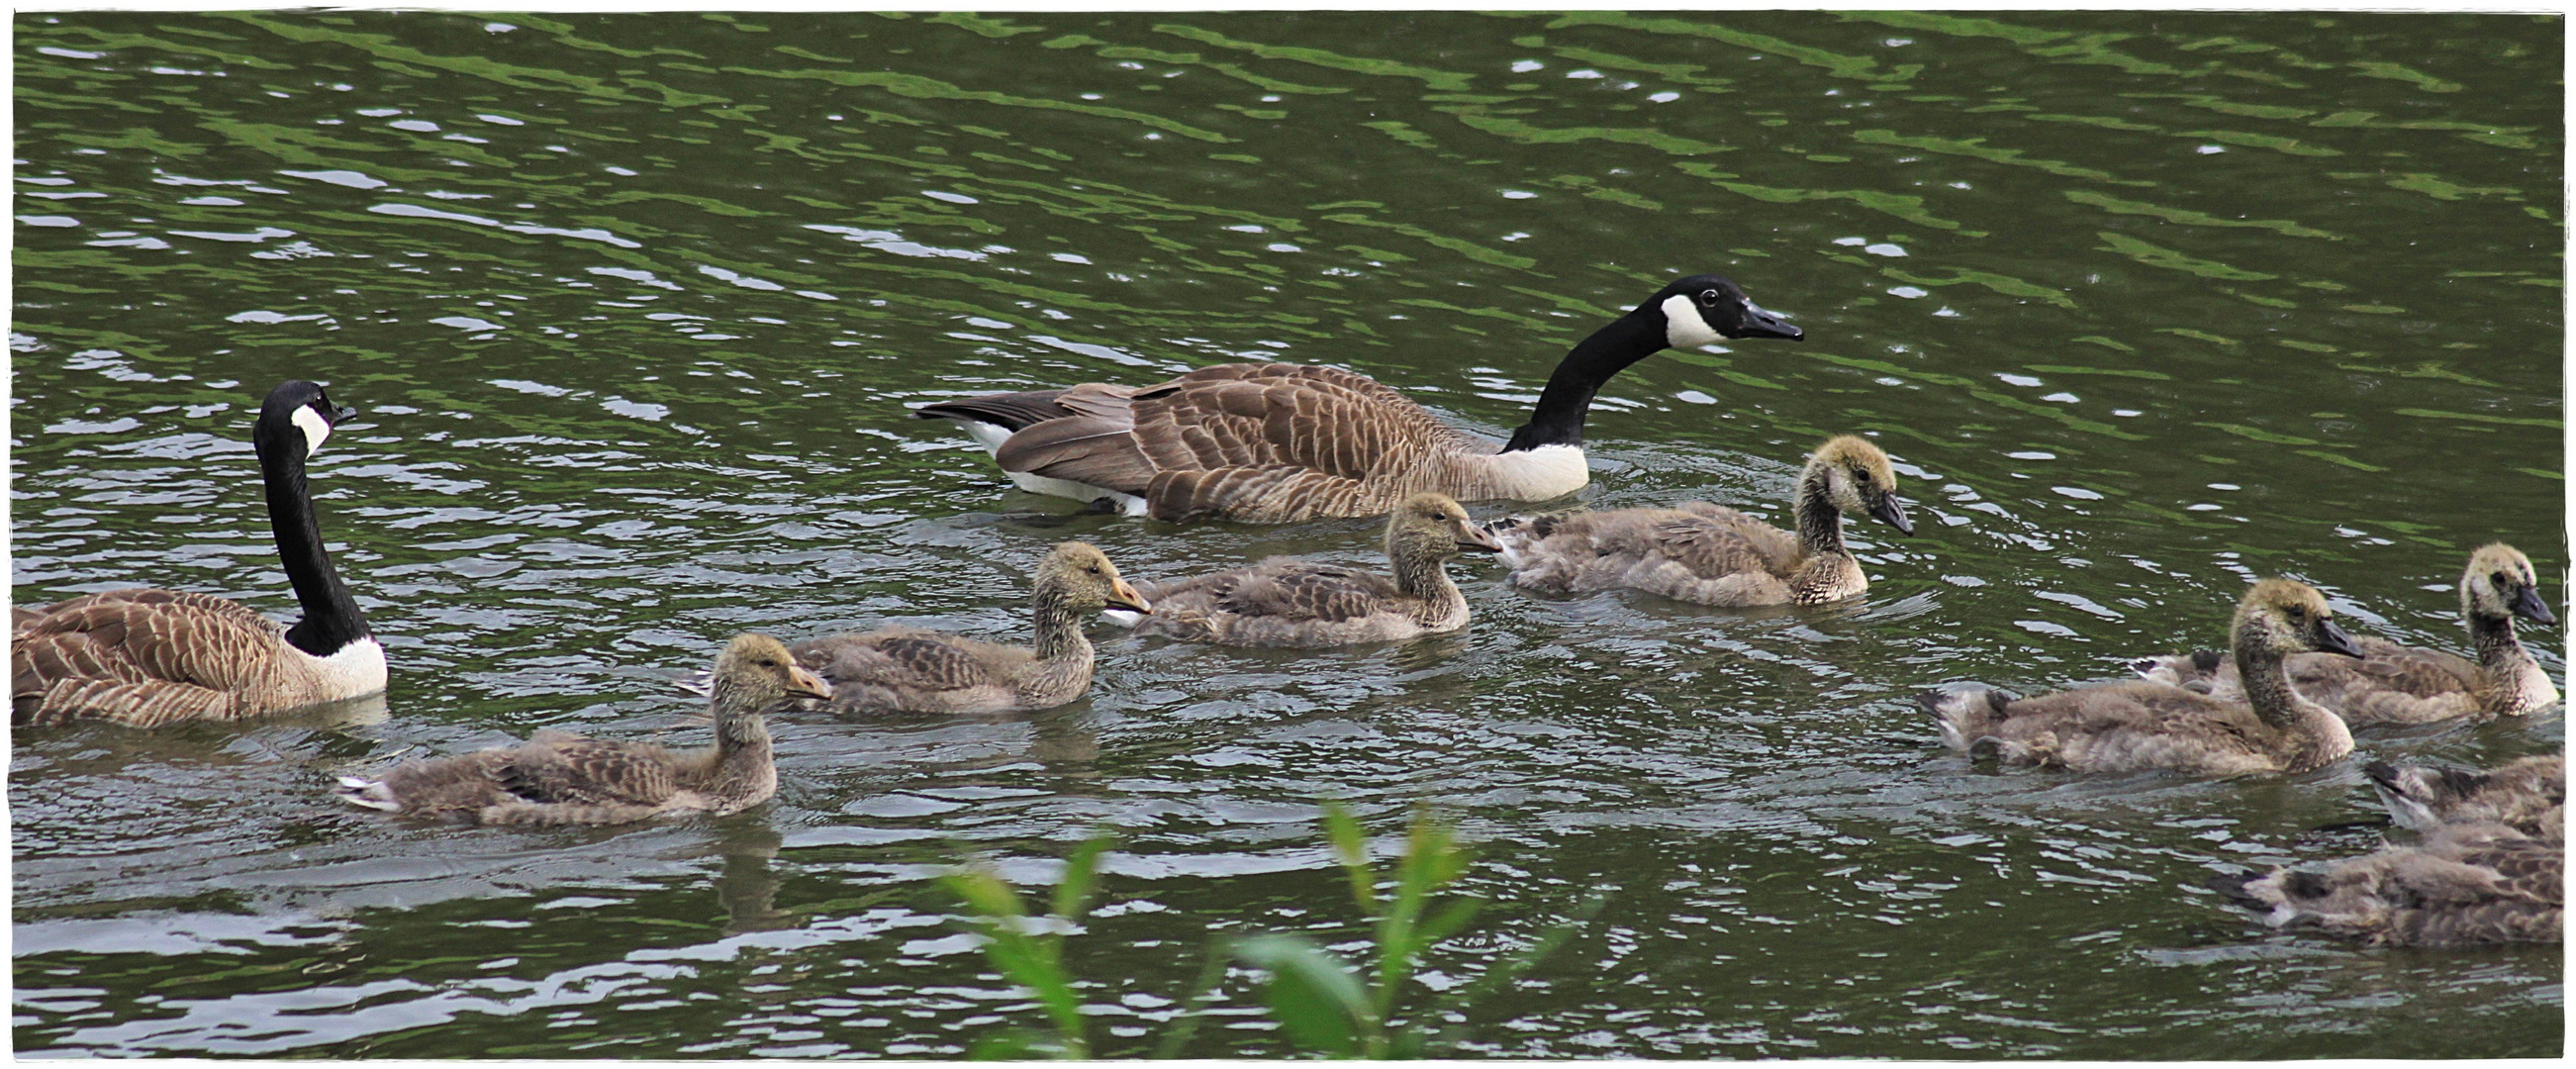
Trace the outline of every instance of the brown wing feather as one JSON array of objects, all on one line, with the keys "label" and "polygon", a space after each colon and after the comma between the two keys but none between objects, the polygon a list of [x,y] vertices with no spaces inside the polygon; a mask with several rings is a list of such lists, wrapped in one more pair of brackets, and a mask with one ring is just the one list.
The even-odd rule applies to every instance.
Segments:
[{"label": "brown wing feather", "polygon": [[[94,717],[139,725],[168,722],[187,710],[226,719],[259,707],[261,694],[273,684],[281,647],[280,627],[237,603],[207,596],[148,590],[115,592],[75,599],[50,608],[12,637],[13,717],[24,724]],[[219,693],[223,701],[190,692],[196,688]],[[124,684],[128,686],[64,686],[70,683]]]},{"label": "brown wing feather", "polygon": [[986,660],[964,646],[963,641],[929,632],[906,630],[888,630],[863,634],[833,636],[795,644],[790,651],[800,664],[838,687],[847,682],[935,690],[956,690],[995,682]]},{"label": "brown wing feather", "polygon": [[1402,596],[1389,578],[1338,566],[1284,561],[1280,565],[1262,567],[1242,573],[1222,587],[1214,601],[1219,609],[1235,614],[1338,622],[1372,615]]},{"label": "brown wing feather", "polygon": [[[1133,388],[1086,384],[1057,394],[1054,403],[1077,414],[1032,425],[1006,440],[995,456],[1004,469],[1147,496],[1159,518],[1220,514],[1243,518],[1238,509],[1295,510],[1284,517],[1368,514],[1393,503],[1328,483],[1300,483],[1300,475],[1353,482],[1399,479],[1434,454],[1474,449],[1477,441],[1443,424],[1417,404],[1368,377],[1336,368],[1277,364],[1213,366],[1155,385]],[[1320,492],[1335,499],[1321,505],[1286,506],[1283,495]]]},{"label": "brown wing feather", "polygon": [[493,779],[503,790],[528,802],[544,804],[617,804],[654,805],[668,800],[677,789],[670,753],[657,746],[592,739],[542,732],[527,745],[514,750],[493,769]]}]

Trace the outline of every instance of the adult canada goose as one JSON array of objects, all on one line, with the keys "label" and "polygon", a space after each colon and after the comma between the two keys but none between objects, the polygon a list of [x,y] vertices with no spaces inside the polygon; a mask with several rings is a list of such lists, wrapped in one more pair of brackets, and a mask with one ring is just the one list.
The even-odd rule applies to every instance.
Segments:
[{"label": "adult canada goose", "polygon": [[[2384,723],[2422,723],[2468,716],[2518,715],[2556,703],[2560,695],[2546,672],[2518,640],[2512,617],[2518,615],[2545,626],[2557,622],[2539,595],[2534,568],[2525,556],[2507,544],[2493,543],[2474,551],[2459,584],[2462,612],[2477,656],[2474,661],[2446,652],[2409,647],[2371,636],[2355,639],[2361,659],[2309,654],[2292,656],[2287,663],[2293,685],[2307,698],[2337,713],[2353,727]],[[2212,650],[2140,659],[2130,664],[2144,678],[2171,683],[2236,701],[2242,693],[2234,666]]]},{"label": "adult canada goose", "polygon": [[2334,935],[2361,939],[2372,945],[2431,948],[2512,943],[2559,943],[2563,936],[2564,843],[2538,839],[2499,823],[2441,824],[2416,845],[2390,847],[2316,871],[2277,869],[2261,877],[2248,874],[2217,877],[2209,884],[2224,895],[2263,912],[2263,920],[2276,927],[2307,923]]},{"label": "adult canada goose", "polygon": [[1670,508],[1637,508],[1502,520],[1487,525],[1499,541],[1513,584],[1548,593],[1580,593],[1622,587],[1638,589],[1684,601],[1727,606],[1824,603],[1864,593],[1868,579],[1842,540],[1842,512],[1866,512],[1906,534],[1912,533],[1887,455],[1866,438],[1846,435],[1827,440],[1807,461],[1793,494],[1794,535],[1734,509],[1696,500]]},{"label": "adult canada goose", "polygon": [[1495,539],[1473,523],[1457,501],[1438,493],[1420,493],[1403,500],[1389,516],[1382,541],[1393,576],[1285,557],[1272,557],[1249,567],[1143,587],[1158,606],[1154,615],[1136,621],[1138,633],[1198,642],[1257,647],[1315,648],[1401,639],[1464,627],[1470,615],[1466,600],[1445,571],[1444,562],[1465,552],[1497,552]]},{"label": "adult canada goose", "polygon": [[2541,838],[2563,837],[2563,826],[2557,822],[2566,795],[2564,755],[2537,755],[2520,759],[2488,772],[2371,762],[2363,770],[2396,824],[2421,831],[2449,822],[2500,822]]},{"label": "adult canada goose", "polygon": [[830,688],[794,662],[783,645],[764,634],[736,635],[716,660],[710,688],[716,743],[704,750],[676,754],[654,744],[593,739],[545,730],[523,745],[402,764],[375,781],[343,776],[336,794],[354,805],[404,814],[446,817],[482,824],[612,824],[686,813],[733,814],[773,796],[777,784],[765,712],[791,700],[829,697]]},{"label": "adult canada goose", "polygon": [[1734,282],[1701,274],[1678,280],[1577,344],[1556,368],[1525,424],[1503,443],[1450,427],[1411,400],[1366,376],[1330,367],[1282,364],[1213,365],[1144,387],[1094,383],[942,401],[915,410],[920,418],[952,418],[987,448],[1016,484],[1031,492],[1114,503],[1127,514],[1171,520],[1203,518],[1265,523],[1384,514],[1412,492],[1440,492],[1461,500],[1546,500],[1574,491],[1589,481],[1582,440],[1585,416],[1599,388],[1618,371],[1666,347],[1693,348],[1728,338],[1801,339],[1802,331],[1752,304]]},{"label": "adult canada goose", "polygon": [[2325,598],[2311,586],[2287,579],[2265,579],[2254,584],[2241,601],[2232,622],[2232,647],[2243,678],[2252,682],[2248,703],[2227,701],[2166,684],[2135,680],[2085,687],[2023,699],[1989,688],[1926,692],[1917,699],[1932,714],[1945,745],[1974,754],[1990,746],[2005,762],[2059,767],[2078,772],[2131,772],[2153,769],[2216,776],[2275,771],[2304,772],[2342,757],[2352,749],[2352,736],[2338,717],[2292,691],[2281,662],[2292,651],[2320,650],[2358,656],[2348,637],[2332,622]]},{"label": "adult canada goose", "polygon": [[304,615],[286,629],[237,602],[205,594],[155,589],[124,589],[77,597],[40,609],[12,612],[13,723],[29,726],[95,718],[143,728],[188,720],[230,720],[377,693],[388,683],[385,656],[326,552],[307,485],[306,460],[355,409],[333,405],[318,384],[299,380],[282,383],[267,395],[252,433],[278,556]]},{"label": "adult canada goose", "polygon": [[1035,648],[998,645],[904,626],[810,640],[791,646],[798,661],[835,687],[830,709],[840,712],[888,711],[974,713],[1045,709],[1071,702],[1089,689],[1095,653],[1082,628],[1088,619],[1112,607],[1142,614],[1152,612],[1151,603],[1135,591],[1100,550],[1080,541],[1057,545],[1038,564],[1034,576]]}]

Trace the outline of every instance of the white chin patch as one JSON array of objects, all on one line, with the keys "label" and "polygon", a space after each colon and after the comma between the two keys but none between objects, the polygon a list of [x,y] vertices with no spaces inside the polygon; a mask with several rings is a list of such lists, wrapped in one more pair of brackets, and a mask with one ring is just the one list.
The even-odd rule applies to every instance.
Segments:
[{"label": "white chin patch", "polygon": [[308,444],[307,454],[308,458],[318,451],[331,433],[331,424],[309,405],[297,408],[291,420],[302,432]]},{"label": "white chin patch", "polygon": [[1667,345],[1676,348],[1695,348],[1719,341],[1722,337],[1704,318],[1688,295],[1677,294],[1666,299],[1660,306],[1666,321]]}]

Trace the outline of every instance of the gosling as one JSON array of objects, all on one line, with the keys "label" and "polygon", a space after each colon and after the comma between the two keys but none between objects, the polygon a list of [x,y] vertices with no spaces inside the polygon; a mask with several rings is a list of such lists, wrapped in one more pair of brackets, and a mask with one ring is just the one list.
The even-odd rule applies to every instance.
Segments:
[{"label": "gosling", "polygon": [[403,763],[376,781],[342,776],[337,796],[357,806],[401,814],[443,817],[479,824],[617,824],[687,813],[730,815],[772,798],[778,786],[764,713],[788,701],[828,697],[829,687],[793,662],[784,646],[765,635],[746,633],[733,639],[715,662],[710,691],[716,742],[710,749],[677,754],[654,744],[597,740],[555,731],[538,732],[527,745]]},{"label": "gosling", "polygon": [[1975,755],[1991,748],[2003,762],[2061,768],[2080,773],[2121,773],[2156,770],[2211,776],[2308,771],[2347,755],[2353,737],[2338,716],[2293,691],[2281,662],[2292,652],[2319,651],[2355,657],[2360,653],[2336,623],[2322,594],[2303,582],[2268,578],[2256,583],[2241,600],[2231,627],[2233,653],[2251,703],[2224,700],[2167,684],[2135,680],[2085,687],[2023,699],[1983,686],[1951,692],[1928,691],[1916,699],[1932,716],[1946,746]]},{"label": "gosling", "polygon": [[2565,798],[2564,754],[2528,756],[2487,772],[2372,762],[2363,769],[2395,824],[2421,832],[2454,822],[2497,822],[2543,839],[2563,839],[2563,826],[2558,820]]},{"label": "gosling", "polygon": [[1845,434],[1828,440],[1815,451],[1802,470],[1793,499],[1794,535],[1732,508],[1696,500],[1671,508],[1641,508],[1500,520],[1487,526],[1499,539],[1512,584],[1553,595],[1630,587],[1682,601],[1721,606],[1819,604],[1857,596],[1868,588],[1867,576],[1843,543],[1842,513],[1864,512],[1909,535],[1913,532],[1888,457],[1869,439]]},{"label": "gosling", "polygon": [[2563,841],[2543,841],[2501,823],[2442,824],[2417,845],[2391,847],[2314,871],[2278,869],[2260,877],[2248,874],[2217,877],[2209,885],[2228,897],[2262,912],[2262,920],[2275,927],[2302,925],[2372,945],[2431,948],[2520,943],[2557,944],[2563,940]]},{"label": "gosling", "polygon": [[[2474,551],[2459,584],[2462,613],[2477,656],[2474,661],[2446,652],[2409,647],[2374,637],[2357,638],[2361,659],[2309,654],[2292,656],[2287,663],[2293,686],[2305,697],[2337,713],[2351,726],[2426,723],[2457,718],[2523,714],[2557,703],[2560,694],[2545,671],[2517,638],[2514,615],[2547,626],[2557,622],[2540,596],[2533,566],[2522,553],[2501,542]],[[2224,699],[2241,700],[2242,690],[2235,667],[2213,650],[2140,659],[2130,664],[2143,678],[2180,685]]]},{"label": "gosling", "polygon": [[1094,674],[1094,648],[1083,630],[1085,621],[1111,607],[1140,614],[1152,613],[1151,603],[1128,584],[1101,550],[1083,542],[1064,542],[1043,557],[1033,573],[1034,647],[999,645],[923,629],[900,627],[807,640],[791,646],[797,662],[830,684],[834,692],[828,708],[839,713],[991,713],[1042,710],[1066,704],[1086,694]]},{"label": "gosling", "polygon": [[1187,641],[1252,647],[1319,648],[1403,639],[1462,628],[1471,614],[1464,596],[1445,571],[1445,563],[1465,552],[1499,552],[1495,538],[1472,522],[1460,504],[1444,494],[1420,493],[1405,499],[1389,516],[1382,540],[1393,576],[1287,557],[1274,557],[1245,568],[1145,586],[1159,608],[1135,624],[1138,633]]}]

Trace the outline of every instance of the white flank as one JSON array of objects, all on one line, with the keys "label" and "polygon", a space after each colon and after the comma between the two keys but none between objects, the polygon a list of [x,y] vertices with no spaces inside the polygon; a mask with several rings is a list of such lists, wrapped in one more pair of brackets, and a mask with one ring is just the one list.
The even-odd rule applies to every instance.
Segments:
[{"label": "white flank", "polygon": [[1722,337],[1703,317],[1689,296],[1677,294],[1667,299],[1659,306],[1666,320],[1667,345],[1676,348],[1695,348],[1717,342]]},{"label": "white flank", "polygon": [[1578,490],[1589,482],[1589,470],[1586,456],[1581,446],[1554,444],[1530,449],[1494,454],[1485,459],[1490,473],[1492,496],[1511,500],[1544,501]]},{"label": "white flank", "polygon": [[316,453],[331,434],[331,424],[317,411],[308,405],[297,407],[290,421],[303,432],[308,445],[307,458]]},{"label": "white flank", "polygon": [[1087,503],[1106,497],[1116,502],[1124,515],[1141,517],[1147,514],[1147,506],[1144,498],[1073,481],[1044,477],[1021,472],[1005,472],[1014,483],[1028,492],[1071,499]]},{"label": "white flank", "polygon": [[951,418],[966,433],[991,453],[997,453],[1001,445],[1015,432],[998,424],[977,420]]},{"label": "white flank", "polygon": [[326,657],[316,657],[296,651],[321,677],[322,700],[327,701],[364,696],[383,691],[387,686],[388,674],[383,648],[372,636],[359,639]]}]

